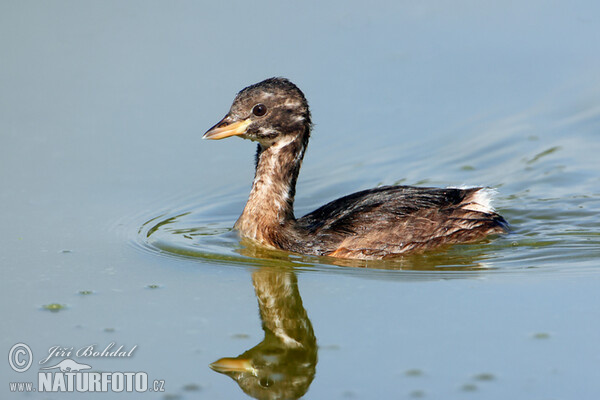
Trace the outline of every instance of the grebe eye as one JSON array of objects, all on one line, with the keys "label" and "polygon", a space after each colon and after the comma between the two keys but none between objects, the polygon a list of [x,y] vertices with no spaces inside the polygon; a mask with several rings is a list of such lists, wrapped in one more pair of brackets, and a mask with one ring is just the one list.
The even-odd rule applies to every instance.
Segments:
[{"label": "grebe eye", "polygon": [[261,378],[259,382],[259,385],[265,388],[267,388],[273,385],[274,383],[272,379],[268,377],[264,377],[266,378]]},{"label": "grebe eye", "polygon": [[252,110],[252,113],[257,116],[262,116],[266,114],[267,110],[266,106],[263,104],[258,104],[254,106]]}]

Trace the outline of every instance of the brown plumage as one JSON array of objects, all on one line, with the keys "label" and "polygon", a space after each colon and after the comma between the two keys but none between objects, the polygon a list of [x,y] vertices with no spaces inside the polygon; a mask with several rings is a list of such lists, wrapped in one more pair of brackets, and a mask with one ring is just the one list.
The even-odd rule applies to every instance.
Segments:
[{"label": "brown plumage", "polygon": [[387,186],[359,192],[337,199],[298,219],[294,217],[293,206],[296,182],[310,134],[311,122],[308,104],[302,92],[291,82],[283,78],[271,78],[244,89],[238,93],[228,114],[203,136],[207,139],[220,139],[231,136],[238,136],[258,142],[255,176],[247,204],[234,227],[243,236],[269,247],[300,253],[362,259],[381,259],[412,252],[436,248],[447,244],[473,242],[492,234],[506,232],[508,226],[504,218],[494,212],[490,204],[491,190],[482,187],[465,189],[449,188],[445,189],[403,186]]}]

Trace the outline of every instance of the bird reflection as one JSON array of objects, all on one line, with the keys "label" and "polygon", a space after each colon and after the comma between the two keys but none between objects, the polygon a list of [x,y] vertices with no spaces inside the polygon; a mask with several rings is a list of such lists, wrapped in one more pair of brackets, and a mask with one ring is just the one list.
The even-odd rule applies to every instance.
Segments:
[{"label": "bird reflection", "polygon": [[263,341],[235,358],[222,358],[209,365],[212,369],[233,378],[245,393],[257,399],[298,399],[306,393],[314,377],[317,361],[317,344],[312,325],[302,304],[295,273],[288,269],[262,267],[253,273],[252,278],[258,302],[265,337]]}]

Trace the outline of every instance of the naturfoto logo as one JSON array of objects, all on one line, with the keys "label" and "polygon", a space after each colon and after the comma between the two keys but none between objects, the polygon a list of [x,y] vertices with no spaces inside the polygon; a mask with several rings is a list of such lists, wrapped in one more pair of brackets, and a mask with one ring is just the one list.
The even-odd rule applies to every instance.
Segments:
[{"label": "naturfoto logo", "polygon": [[[112,342],[105,346],[94,344],[77,348],[73,347],[55,346],[50,347],[46,356],[38,362],[39,368],[37,386],[32,382],[9,382],[9,391],[14,392],[137,392],[164,392],[164,380],[154,380],[150,383],[146,372],[125,372],[121,371],[105,372],[97,372],[93,370],[92,365],[74,360],[73,358],[131,358],[137,348],[137,344],[129,349],[122,345],[118,347]],[[22,342],[11,347],[8,358],[9,364],[14,371],[19,373],[27,371],[32,365],[33,359],[33,353],[30,347]]]}]

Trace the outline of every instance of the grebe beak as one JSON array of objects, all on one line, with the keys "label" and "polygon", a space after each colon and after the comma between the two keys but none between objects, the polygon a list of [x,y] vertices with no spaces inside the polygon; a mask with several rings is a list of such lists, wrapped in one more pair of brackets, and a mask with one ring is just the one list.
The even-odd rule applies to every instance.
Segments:
[{"label": "grebe beak", "polygon": [[239,136],[245,133],[247,128],[251,123],[250,119],[239,121],[235,121],[228,115],[218,123],[210,129],[204,134],[202,138],[205,139],[217,140],[225,138],[232,136]]},{"label": "grebe beak", "polygon": [[208,365],[210,368],[220,373],[235,372],[247,372],[254,373],[254,369],[248,359],[222,358]]}]

